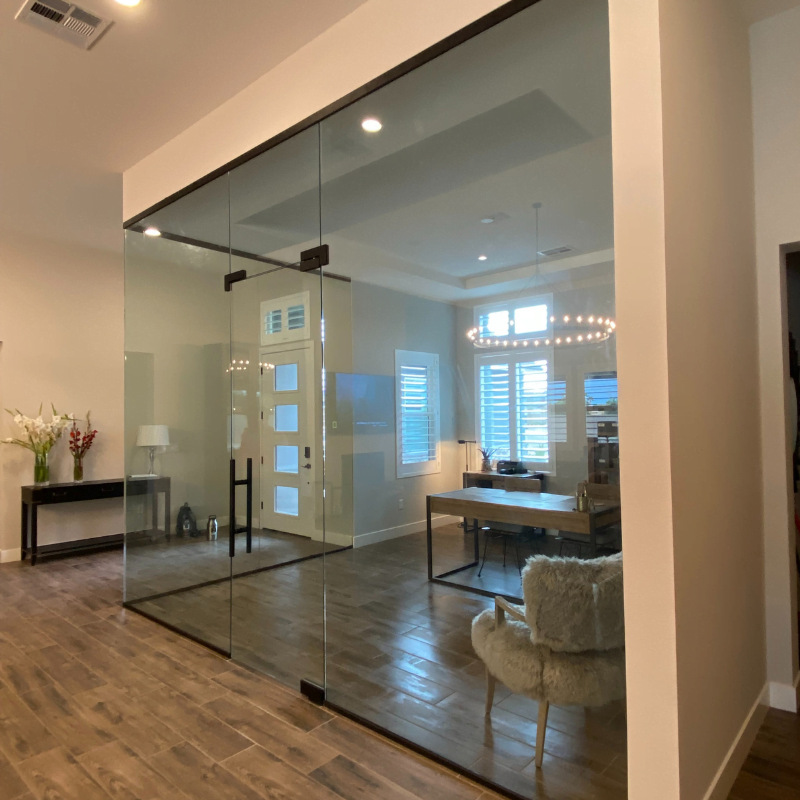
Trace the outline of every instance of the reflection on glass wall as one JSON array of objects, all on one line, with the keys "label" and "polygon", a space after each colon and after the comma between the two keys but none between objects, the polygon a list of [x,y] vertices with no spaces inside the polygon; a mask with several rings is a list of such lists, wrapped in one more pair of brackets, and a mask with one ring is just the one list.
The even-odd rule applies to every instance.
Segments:
[{"label": "reflection on glass wall", "polygon": [[[228,183],[226,175],[125,232],[125,313],[126,601],[136,604],[136,608],[228,652],[230,644],[229,560],[222,534],[210,542],[207,535],[208,522],[213,516],[222,531],[226,525],[228,450],[230,436],[229,327],[229,311],[222,285],[230,266],[227,250]],[[180,239],[190,228],[199,207],[209,227],[215,227],[219,250],[213,250]],[[203,596],[189,604],[183,590],[201,584],[209,584]]]},{"label": "reflection on glass wall", "polygon": [[[609,601],[608,651],[569,633],[580,616],[563,585],[580,594],[600,582],[621,589],[614,280],[607,8],[603,2],[544,0],[320,123],[322,179],[322,238],[332,248],[330,269],[352,277],[354,549],[327,557],[327,689],[329,701],[521,796],[538,796],[542,783],[562,786],[565,796],[587,796],[593,777],[576,769],[605,773],[610,794],[624,797],[625,724],[621,593]],[[562,663],[565,678],[582,658],[594,678],[571,683],[584,691],[539,683],[545,650]],[[516,674],[506,662],[509,640],[495,622],[497,594],[514,602],[519,618],[507,617],[521,637]],[[530,628],[540,616],[557,613],[567,654],[554,655],[562,645],[536,649]],[[530,556],[572,559],[550,567],[571,570],[544,592]],[[536,732],[551,731],[538,752]],[[494,692],[486,715],[487,675]]]},{"label": "reflection on glass wall", "polygon": [[[193,192],[126,232],[127,602],[295,688],[302,679],[325,689],[328,702],[499,787],[522,796],[590,796],[600,781],[611,798],[625,795],[624,626],[622,614],[612,188],[607,6],[599,0],[543,0]],[[223,291],[224,274],[238,279]]]}]

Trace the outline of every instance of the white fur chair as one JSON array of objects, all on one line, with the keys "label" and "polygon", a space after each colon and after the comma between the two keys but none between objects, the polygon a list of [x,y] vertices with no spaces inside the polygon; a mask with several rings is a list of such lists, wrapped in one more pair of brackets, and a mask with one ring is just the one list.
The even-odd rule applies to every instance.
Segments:
[{"label": "white fur chair", "polygon": [[485,610],[472,621],[472,643],[476,653],[485,662],[487,679],[486,715],[491,715],[495,684],[497,680],[512,690],[539,702],[535,764],[541,768],[549,704],[564,705],[599,706],[625,697],[625,671],[622,558],[621,552],[611,557],[586,560],[537,556],[530,558],[522,574],[524,606],[513,605],[499,596],[495,600],[495,611]]}]

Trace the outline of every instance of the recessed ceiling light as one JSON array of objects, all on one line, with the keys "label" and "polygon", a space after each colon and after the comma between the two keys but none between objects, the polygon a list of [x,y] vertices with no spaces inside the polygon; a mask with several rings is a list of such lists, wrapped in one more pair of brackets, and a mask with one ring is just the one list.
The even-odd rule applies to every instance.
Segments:
[{"label": "recessed ceiling light", "polygon": [[117,3],[126,6],[131,6],[129,7],[135,6],[139,4],[140,0],[116,0]]},{"label": "recessed ceiling light", "polygon": [[493,217],[487,217],[481,219],[480,222],[485,224],[489,224],[494,222],[495,221]]},{"label": "recessed ceiling light", "polygon": [[480,255],[478,258],[479,261],[483,261],[487,260],[488,257],[485,255]]},{"label": "recessed ceiling light", "polygon": [[155,237],[161,236],[160,230],[152,226],[145,229],[144,232],[145,235]]},{"label": "recessed ceiling light", "polygon": [[382,123],[375,118],[369,118],[363,119],[361,125],[364,130],[368,132],[379,132],[382,128]]}]

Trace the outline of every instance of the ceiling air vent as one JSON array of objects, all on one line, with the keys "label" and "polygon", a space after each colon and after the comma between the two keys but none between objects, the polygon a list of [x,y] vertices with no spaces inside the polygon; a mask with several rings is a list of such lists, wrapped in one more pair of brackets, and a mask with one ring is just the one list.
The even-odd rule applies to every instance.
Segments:
[{"label": "ceiling air vent", "polygon": [[546,257],[552,257],[567,254],[565,253],[573,252],[575,248],[568,246],[561,246],[553,248],[547,250],[539,251],[539,255]]},{"label": "ceiling air vent", "polygon": [[89,49],[112,24],[111,20],[100,17],[64,0],[27,0],[16,15],[18,20],[84,49]]}]

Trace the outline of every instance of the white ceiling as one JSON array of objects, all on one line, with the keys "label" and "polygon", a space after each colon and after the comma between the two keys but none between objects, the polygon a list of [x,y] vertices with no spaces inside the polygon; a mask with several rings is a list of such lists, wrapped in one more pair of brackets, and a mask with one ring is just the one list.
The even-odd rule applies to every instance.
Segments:
[{"label": "white ceiling", "polygon": [[80,6],[114,20],[114,25],[90,51],[84,51],[13,20],[23,0],[0,0],[0,226],[23,233],[113,249],[121,248],[121,172],[228,99],[366,0],[303,0],[300,14],[297,0],[237,0],[223,3],[210,0],[141,0],[140,6],[129,8],[110,0],[81,0]]},{"label": "white ceiling", "polygon": [[748,24],[753,24],[767,18],[784,12],[792,8],[800,6],[800,0],[735,0],[740,6]]}]

